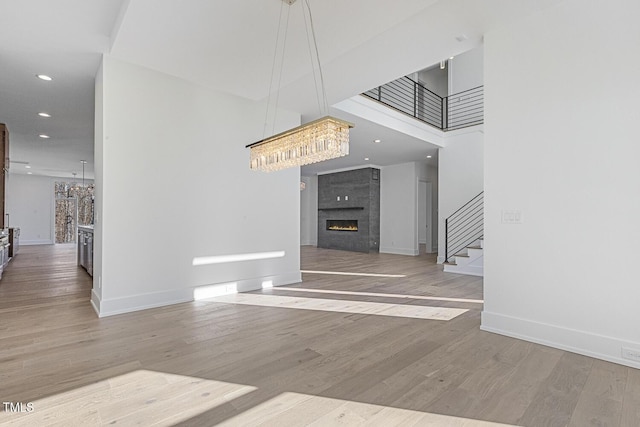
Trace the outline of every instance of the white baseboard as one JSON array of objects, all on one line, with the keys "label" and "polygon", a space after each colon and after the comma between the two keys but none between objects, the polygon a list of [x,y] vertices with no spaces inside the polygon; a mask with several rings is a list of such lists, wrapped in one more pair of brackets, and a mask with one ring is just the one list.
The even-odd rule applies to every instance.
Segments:
[{"label": "white baseboard", "polygon": [[151,293],[133,295],[119,298],[107,299],[101,299],[96,305],[92,297],[92,302],[98,309],[98,317],[105,317],[169,305],[193,301],[193,290],[189,288],[178,289]]},{"label": "white baseboard", "polygon": [[237,288],[238,292],[247,292],[257,290],[263,288],[263,283],[268,281],[272,282],[272,286],[282,286],[302,282],[302,276],[300,271],[294,271],[296,272],[291,272],[273,276],[264,276],[259,278],[237,281]]},{"label": "white baseboard", "polygon": [[94,292],[96,291],[92,289],[91,294],[91,304],[98,317],[100,317],[100,297]]},{"label": "white baseboard", "polygon": [[533,321],[499,314],[483,311],[480,329],[486,331],[524,340],[559,349],[635,368],[640,370],[640,363],[622,358],[622,347],[640,350],[640,343],[621,340],[615,338]]},{"label": "white baseboard", "polygon": [[416,249],[398,248],[394,248],[380,247],[379,251],[380,253],[393,254],[404,255],[415,256],[419,255],[419,251]]},{"label": "white baseboard", "polygon": [[20,239],[20,244],[21,246],[40,245],[51,245],[55,243],[51,240],[47,239],[42,239],[28,240]]},{"label": "white baseboard", "polygon": [[[119,298],[107,299],[101,299],[92,290],[91,302],[99,317],[104,317],[142,310],[175,304],[194,301],[194,288],[189,287],[158,292],[134,295]],[[246,292],[261,289],[264,282],[271,281],[273,286],[280,286],[302,282],[302,277],[300,271],[296,271],[273,276],[265,276],[257,278],[240,280],[233,282],[237,287],[237,292]],[[216,285],[211,283],[209,286]]]},{"label": "white baseboard", "polygon": [[483,267],[466,266],[460,266],[446,265],[445,263],[443,271],[449,273],[461,274],[475,276],[480,277],[484,277]]},{"label": "white baseboard", "polygon": [[437,259],[437,264],[443,264],[445,261],[445,257],[443,256],[438,256]]}]

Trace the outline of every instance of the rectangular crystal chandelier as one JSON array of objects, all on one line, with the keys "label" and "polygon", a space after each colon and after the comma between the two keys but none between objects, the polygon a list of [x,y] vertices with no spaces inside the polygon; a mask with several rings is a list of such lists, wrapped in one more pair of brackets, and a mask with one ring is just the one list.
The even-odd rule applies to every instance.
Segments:
[{"label": "rectangular crystal chandelier", "polygon": [[329,116],[322,118],[289,130],[249,145],[250,151],[250,169],[269,172],[297,166],[305,165],[349,155],[349,130],[354,124]]}]

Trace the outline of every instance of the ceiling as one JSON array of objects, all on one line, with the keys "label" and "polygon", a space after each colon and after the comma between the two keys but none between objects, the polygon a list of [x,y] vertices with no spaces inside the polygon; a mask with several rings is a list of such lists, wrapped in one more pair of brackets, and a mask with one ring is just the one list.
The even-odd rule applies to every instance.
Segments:
[{"label": "ceiling", "polygon": [[[86,160],[86,177],[93,177],[94,80],[101,53],[109,49],[111,32],[123,1],[116,0],[66,1],[26,0],[0,0],[0,12],[3,18],[0,28],[0,71],[0,122],[7,124],[10,134],[10,173],[31,173],[38,175],[70,177],[73,171],[81,178],[82,168],[81,160]],[[51,76],[53,80],[47,83],[35,77],[37,73]],[[50,113],[51,118],[38,117],[39,112]],[[49,135],[49,139],[40,139],[39,134]]]},{"label": "ceiling", "polygon": [[[82,160],[86,160],[85,175],[93,179],[94,78],[103,53],[221,91],[255,100],[265,100],[268,96],[280,15],[290,14],[284,62],[277,72],[281,75],[278,107],[301,113],[304,121],[319,117],[313,72],[302,12],[302,0],[289,6],[278,0],[213,1],[209,0],[0,0],[3,22],[0,26],[0,65],[0,122],[6,123],[10,131],[11,173],[69,177],[82,172]],[[554,4],[561,0],[367,0],[312,0],[311,6],[329,105],[341,101],[396,78],[427,67],[481,44],[483,34],[495,27]],[[355,122],[349,158],[326,162],[303,169],[305,173],[320,173],[324,170],[373,164],[381,166],[424,158],[436,150],[435,146],[337,111],[337,116]],[[50,83],[40,80],[35,76],[42,73],[52,76]],[[39,112],[50,113],[52,118],[40,118]],[[461,43],[455,39],[460,35],[467,37]],[[373,139],[382,139],[382,144],[372,144]]]}]

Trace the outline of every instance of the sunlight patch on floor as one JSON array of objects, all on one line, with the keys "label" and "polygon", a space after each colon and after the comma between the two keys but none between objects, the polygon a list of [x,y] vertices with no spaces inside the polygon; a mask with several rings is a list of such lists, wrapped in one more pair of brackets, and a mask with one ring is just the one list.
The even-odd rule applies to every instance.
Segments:
[{"label": "sunlight patch on floor", "polygon": [[509,425],[478,420],[371,404],[316,396],[290,392],[285,392],[232,418],[218,425],[225,426],[243,426],[262,425],[285,426],[325,426],[348,425],[384,426],[436,426],[459,427],[496,427]]},{"label": "sunlight patch on floor", "polygon": [[403,278],[407,275],[390,274],[368,273],[350,272],[328,271],[303,270],[302,270],[301,269],[301,273],[314,274],[336,275],[353,276],[375,277],[398,278]]},{"label": "sunlight patch on floor", "polygon": [[240,294],[226,295],[204,300],[212,302],[286,308],[347,313],[400,317],[434,320],[450,320],[468,311],[467,309],[398,304],[382,303],[359,301],[339,300],[282,296],[258,294],[238,293]]},{"label": "sunlight patch on floor", "polygon": [[378,293],[369,292],[349,291],[318,289],[307,288],[285,287],[273,287],[271,291],[290,291],[297,292],[320,293],[344,295],[365,296],[383,297],[394,298],[409,299],[428,300],[453,302],[474,303],[483,304],[485,300],[477,299],[454,298],[446,297],[427,296],[400,294]]},{"label": "sunlight patch on floor", "polygon": [[0,411],[0,424],[32,426],[39,425],[145,425],[172,426],[253,391],[256,387],[173,374],[143,370],[137,370],[132,372],[37,400],[32,402],[32,411],[19,413]]}]

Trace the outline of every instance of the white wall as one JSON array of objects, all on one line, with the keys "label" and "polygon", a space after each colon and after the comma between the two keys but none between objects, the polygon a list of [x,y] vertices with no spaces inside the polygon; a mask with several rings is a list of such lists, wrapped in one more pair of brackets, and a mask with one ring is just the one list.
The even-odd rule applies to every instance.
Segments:
[{"label": "white wall", "polygon": [[442,97],[446,97],[448,94],[448,69],[441,70],[439,66],[417,73],[417,78],[426,88]]},{"label": "white wall", "polygon": [[[100,271],[95,272],[102,287],[100,297],[94,292],[94,302],[101,316],[190,300],[195,287],[214,284],[236,283],[241,290],[260,288],[262,280],[272,280],[277,285],[299,281],[300,208],[299,167],[269,174],[250,170],[247,144],[263,138],[264,105],[217,92],[106,56],[103,62],[102,82],[97,82],[96,91],[103,89],[103,115],[96,128],[103,126],[102,140],[96,143],[96,160],[102,160],[102,168],[97,168],[98,202],[101,212],[98,220],[97,244],[102,245]],[[193,267],[193,257],[262,252],[285,251],[286,257]],[[299,114],[279,112],[276,132],[299,124]]]},{"label": "white wall", "polygon": [[484,50],[482,45],[476,48],[455,56],[453,60],[448,60],[449,81],[449,94],[455,94],[470,89],[475,88],[484,84]]},{"label": "white wall", "polygon": [[104,156],[104,83],[104,59],[101,63],[96,75],[95,86],[95,99],[94,124],[95,128],[94,135],[94,170],[95,178],[94,201],[94,225],[93,270],[93,286],[91,298],[92,303],[97,312],[100,313],[100,303],[102,299],[102,244],[103,238],[102,219],[104,192],[103,166]]},{"label": "white wall", "polygon": [[302,176],[301,181],[305,183],[305,188],[300,195],[300,211],[301,215],[300,224],[300,245],[308,245],[317,246],[317,239],[318,231],[317,227],[318,215],[318,183],[317,175],[312,176]]},{"label": "white wall", "polygon": [[484,187],[484,170],[483,163],[484,155],[482,126],[475,127],[447,133],[447,144],[445,148],[439,149],[438,158],[438,249],[438,262],[444,262],[446,241],[445,236],[445,219],[482,191]]},{"label": "white wall", "polygon": [[6,212],[10,214],[10,227],[19,227],[21,232],[20,245],[41,244],[53,244],[54,240],[53,226],[54,222],[54,186],[55,178],[32,175],[10,174],[7,184],[7,203]]},{"label": "white wall", "polygon": [[417,218],[417,196],[418,174],[416,162],[411,162],[382,168],[380,186],[380,253],[387,253],[409,255],[418,255]]},{"label": "white wall", "polygon": [[[525,339],[640,368],[640,363],[621,358],[623,346],[640,350],[640,289],[635,268],[640,258],[640,200],[638,193],[640,178],[638,133],[640,88],[640,49],[639,3],[634,0],[618,0],[606,3],[567,0],[554,7],[485,36],[485,171],[485,306],[482,318],[483,329]],[[521,210],[523,224],[501,224],[502,210]]]}]

